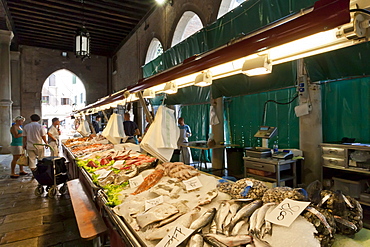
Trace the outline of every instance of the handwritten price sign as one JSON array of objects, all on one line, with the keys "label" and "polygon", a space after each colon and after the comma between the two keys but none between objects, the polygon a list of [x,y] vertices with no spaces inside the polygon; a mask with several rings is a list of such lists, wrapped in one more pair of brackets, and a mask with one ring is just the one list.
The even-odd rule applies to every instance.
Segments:
[{"label": "handwritten price sign", "polygon": [[187,192],[188,191],[194,190],[201,187],[202,187],[202,185],[199,179],[197,178],[199,177],[193,177],[193,178],[183,181],[184,185],[185,184]]},{"label": "handwritten price sign", "polygon": [[145,211],[149,210],[149,209],[162,203],[163,203],[164,199],[163,196],[160,196],[153,199],[147,200],[145,202]]},{"label": "handwritten price sign", "polygon": [[178,225],[172,229],[167,235],[167,236],[162,239],[156,246],[157,247],[175,247],[179,245],[186,239],[194,232],[194,230],[188,229],[181,225]]},{"label": "handwritten price sign", "polygon": [[129,179],[130,188],[135,188],[139,186],[144,180],[142,176],[143,175],[139,175],[133,178]]},{"label": "handwritten price sign", "polygon": [[286,199],[280,203],[270,214],[266,215],[265,220],[270,221],[271,223],[287,227],[289,227],[293,222],[310,203],[311,202],[307,202],[295,201],[290,199]]}]

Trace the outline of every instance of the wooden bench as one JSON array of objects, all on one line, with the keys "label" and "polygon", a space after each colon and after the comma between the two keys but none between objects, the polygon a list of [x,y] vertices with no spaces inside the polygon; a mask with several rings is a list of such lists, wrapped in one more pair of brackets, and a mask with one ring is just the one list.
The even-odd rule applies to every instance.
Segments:
[{"label": "wooden bench", "polygon": [[95,206],[94,203],[86,193],[83,185],[79,179],[75,179],[67,182],[68,187],[75,215],[81,238],[88,240],[94,239],[100,234],[108,230],[101,216]]}]

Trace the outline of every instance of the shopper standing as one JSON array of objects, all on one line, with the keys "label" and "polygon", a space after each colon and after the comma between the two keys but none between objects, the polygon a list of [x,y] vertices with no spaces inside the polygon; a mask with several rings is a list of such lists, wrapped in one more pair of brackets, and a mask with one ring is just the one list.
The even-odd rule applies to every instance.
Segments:
[{"label": "shopper standing", "polygon": [[125,114],[124,112],[124,122],[123,122],[125,134],[128,138],[127,137],[126,143],[129,143],[138,144],[138,141],[136,137],[138,135],[140,135],[140,130],[138,129],[138,125],[134,122],[130,120],[130,115],[127,111]]},{"label": "shopper standing", "polygon": [[19,158],[23,153],[23,147],[22,149],[23,143],[23,132],[22,125],[25,119],[25,118],[21,116],[17,116],[14,120],[14,123],[10,129],[10,132],[12,137],[12,141],[10,145],[11,147],[11,152],[13,156],[13,159],[11,163],[11,173],[10,177],[13,178],[18,178],[20,174],[21,175],[27,175],[27,173],[23,171],[23,166],[19,165],[19,170],[20,170],[19,174],[16,174],[15,171],[16,163]]},{"label": "shopper standing", "polygon": [[183,163],[187,164],[191,164],[192,162],[192,158],[190,148],[188,147],[182,146],[187,143],[188,143],[188,137],[190,137],[192,135],[191,130],[189,126],[185,124],[184,119],[185,118],[180,117],[178,120],[178,124],[180,131],[180,135],[178,140],[178,144],[179,148],[181,151],[180,159]]},{"label": "shopper standing", "polygon": [[49,144],[52,148],[51,152],[51,156],[58,157],[59,155],[59,137],[61,133],[60,128],[60,122],[58,118],[53,118],[52,121],[52,125],[49,127],[47,135],[48,135],[48,142]]},{"label": "shopper standing", "polygon": [[36,147],[32,144],[42,144],[43,141],[46,145],[47,144],[46,135],[46,131],[44,127],[39,123],[40,119],[40,115],[34,114],[30,117],[32,122],[28,124],[25,125],[23,129],[24,130],[23,135],[23,146],[27,151],[29,158],[29,166],[31,170],[35,170],[36,166],[36,159],[37,157],[40,161],[44,156],[44,148],[41,146],[36,146]]},{"label": "shopper standing", "polygon": [[96,134],[98,134],[100,132],[101,128],[101,118],[100,116],[96,116],[95,120],[92,121],[92,124]]}]

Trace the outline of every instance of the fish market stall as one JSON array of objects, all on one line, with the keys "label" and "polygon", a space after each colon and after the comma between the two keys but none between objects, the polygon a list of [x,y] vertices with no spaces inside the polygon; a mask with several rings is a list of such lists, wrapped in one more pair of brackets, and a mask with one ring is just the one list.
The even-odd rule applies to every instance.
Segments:
[{"label": "fish market stall", "polygon": [[[110,229],[119,241],[114,240],[115,246],[165,246],[162,241],[169,241],[168,236],[174,235],[174,229],[185,231],[189,229],[183,244],[188,241],[189,246],[235,246],[252,243],[257,246],[303,246],[330,246],[347,238],[342,236],[352,236],[362,229],[362,210],[360,204],[354,199],[341,193],[323,189],[319,182],[311,184],[306,191],[298,188],[281,187],[269,188],[261,181],[251,178],[245,178],[233,183],[199,171],[193,167],[179,162],[162,162],[153,157],[123,148],[119,145],[105,146],[93,145],[88,148],[89,142],[84,140],[85,148],[77,148],[64,143],[63,149],[75,160],[70,160],[77,168],[88,186],[95,186],[92,190],[96,205]],[[282,215],[294,213],[296,205],[292,204],[287,209],[285,200],[306,203],[293,221],[288,227],[270,222],[268,216],[277,210]],[[109,149],[91,152],[87,150],[100,149],[104,147]]]}]

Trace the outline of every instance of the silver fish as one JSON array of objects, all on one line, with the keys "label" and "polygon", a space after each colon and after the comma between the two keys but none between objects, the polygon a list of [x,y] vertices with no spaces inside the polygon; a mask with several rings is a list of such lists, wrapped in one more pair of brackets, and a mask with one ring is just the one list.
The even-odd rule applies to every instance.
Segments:
[{"label": "silver fish", "polygon": [[276,208],[274,207],[269,207],[267,211],[266,210],[265,219],[265,227],[262,234],[262,239],[264,235],[267,234],[271,235],[272,233],[272,223],[266,220],[266,216],[273,210]]},{"label": "silver fish", "polygon": [[230,236],[229,237],[221,234],[205,234],[203,236],[205,240],[214,239],[221,243],[225,246],[230,246],[228,247],[236,246],[244,244],[248,244],[248,243],[252,242],[252,238],[250,235],[242,234],[244,235]]},{"label": "silver fish", "polygon": [[271,207],[275,208],[276,206],[276,204],[274,203],[265,203],[260,209],[259,207],[259,211],[257,215],[255,230],[255,234],[258,236],[260,236],[261,229],[265,221],[265,217],[267,210]]},{"label": "silver fish", "polygon": [[262,200],[257,200],[248,204],[240,209],[230,223],[228,227],[229,228],[228,231],[231,232],[237,222],[241,220],[250,216],[257,208],[261,207],[262,203],[263,203]]},{"label": "silver fish", "polygon": [[238,211],[241,206],[241,204],[237,202],[235,202],[231,204],[230,207],[230,213],[232,217],[234,217]]},{"label": "silver fish", "polygon": [[225,220],[223,224],[223,234],[227,235],[228,237],[229,235],[229,230],[228,226],[230,223],[233,217],[231,213],[229,213]]},{"label": "silver fish", "polygon": [[222,227],[225,220],[229,213],[230,205],[227,201],[224,201],[220,203],[219,207],[215,216],[216,228],[216,232],[218,233],[222,233]]},{"label": "silver fish", "polygon": [[249,231],[252,233],[254,233],[256,226],[257,220],[257,216],[259,212],[260,208],[259,208],[255,210],[252,214],[249,220]]},{"label": "silver fish", "polygon": [[203,247],[204,243],[203,237],[199,234],[194,234],[190,239],[187,245],[187,247]]},{"label": "silver fish", "polygon": [[324,215],[319,212],[319,211],[312,207],[308,207],[305,209],[312,213],[317,217],[320,219],[320,220],[328,230],[330,234],[330,236],[332,236],[333,230],[332,228],[328,223]]},{"label": "silver fish", "polygon": [[[230,235],[233,236],[235,236],[239,234],[239,232],[245,224],[249,224],[248,223],[246,220],[242,220],[238,222],[237,222],[233,229],[232,230]],[[250,232],[243,232],[245,233],[241,233],[243,234],[247,234]]]},{"label": "silver fish", "polygon": [[229,247],[218,240],[213,237],[207,237],[203,236],[203,238],[205,242],[206,243],[207,243],[214,247]]},{"label": "silver fish", "polygon": [[334,218],[336,222],[337,223],[338,223],[345,226],[346,227],[353,229],[355,231],[357,231],[357,226],[351,222],[340,217],[335,215]]},{"label": "silver fish", "polygon": [[212,221],[216,213],[216,208],[213,208],[209,209],[205,212],[197,219],[190,225],[190,229],[197,231],[203,227],[205,226]]},{"label": "silver fish", "polygon": [[271,245],[265,241],[264,241],[253,235],[252,234],[253,240],[253,244],[254,242],[255,247],[271,247]]}]

